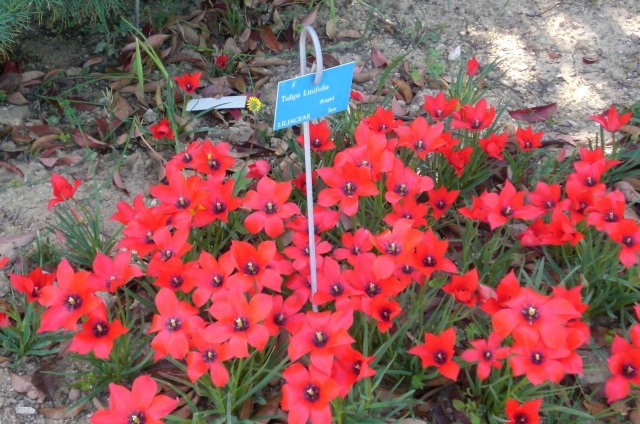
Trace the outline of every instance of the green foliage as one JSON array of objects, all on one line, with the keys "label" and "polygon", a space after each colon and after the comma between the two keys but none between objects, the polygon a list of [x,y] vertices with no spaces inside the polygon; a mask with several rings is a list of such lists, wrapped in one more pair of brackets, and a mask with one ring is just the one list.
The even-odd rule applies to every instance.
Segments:
[{"label": "green foliage", "polygon": [[0,4],[0,54],[7,54],[11,48],[11,44],[19,34],[26,30],[31,19],[35,18],[41,22],[46,20],[47,27],[53,30],[60,30],[85,24],[91,24],[101,23],[105,29],[108,15],[123,9],[123,2],[119,0],[3,0]]}]

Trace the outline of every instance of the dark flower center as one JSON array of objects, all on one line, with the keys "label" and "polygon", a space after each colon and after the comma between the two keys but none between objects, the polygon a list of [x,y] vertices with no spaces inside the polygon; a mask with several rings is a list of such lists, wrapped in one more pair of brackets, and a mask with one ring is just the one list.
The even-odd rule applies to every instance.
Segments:
[{"label": "dark flower center", "polygon": [[177,288],[176,289],[181,287],[184,281],[183,277],[180,275],[179,275],[172,277],[170,280],[170,284],[173,288]]},{"label": "dark flower center", "polygon": [[424,257],[422,261],[423,265],[427,267],[432,267],[436,266],[437,262],[436,258],[432,255],[428,255]]},{"label": "dark flower center", "polygon": [[556,202],[553,200],[547,200],[547,201],[544,205],[547,209],[551,209],[555,207],[556,206]]},{"label": "dark flower center", "polygon": [[405,184],[400,184],[395,186],[394,191],[398,194],[404,197],[405,196],[408,194],[409,190]]},{"label": "dark flower center", "polygon": [[586,186],[591,187],[595,186],[596,182],[594,178],[591,176],[589,176],[585,178],[584,183]]},{"label": "dark flower center", "polygon": [[354,374],[359,375],[361,370],[362,361],[356,361],[352,366],[352,371]]},{"label": "dark flower center", "polygon": [[624,245],[628,247],[632,247],[634,245],[634,241],[632,237],[633,236],[625,235],[627,236],[623,236],[621,240]]},{"label": "dark flower center", "polygon": [[310,402],[314,402],[318,400],[320,396],[320,388],[316,385],[312,383],[311,383],[304,387],[303,392],[304,399]]},{"label": "dark flower center", "polygon": [[537,352],[533,352],[531,355],[531,362],[536,365],[539,365],[543,363],[545,358],[544,357],[541,353]]},{"label": "dark flower center", "polygon": [[332,296],[337,297],[343,294],[344,293],[344,289],[343,285],[339,282],[333,282],[335,283],[331,286],[330,293]]},{"label": "dark flower center", "polygon": [[346,182],[343,187],[343,192],[346,196],[350,196],[354,195],[357,189],[357,186],[352,182]]},{"label": "dark flower center", "polygon": [[365,167],[370,167],[370,165],[369,161],[365,160],[362,160],[357,163],[357,167],[359,168],[364,166]]},{"label": "dark flower center", "polygon": [[388,125],[385,123],[383,123],[379,125],[379,131],[383,131],[387,129],[388,129]]},{"label": "dark flower center", "polygon": [[391,242],[386,245],[385,252],[390,255],[395,256],[399,255],[401,252],[401,246],[395,242]]},{"label": "dark flower center", "polygon": [[425,145],[423,141],[421,140],[419,140],[414,143],[414,149],[418,152],[424,151],[425,149]]},{"label": "dark flower center", "polygon": [[402,216],[402,218],[409,219],[413,219],[413,215],[409,212],[405,212]]},{"label": "dark flower center", "polygon": [[618,222],[619,218],[617,214],[613,212],[609,212],[606,216],[605,214],[605,221],[610,222]]},{"label": "dark flower center", "polygon": [[414,272],[414,268],[411,266],[407,264],[403,264],[401,268],[402,273],[407,274],[407,275],[412,273]]},{"label": "dark flower center", "polygon": [[475,119],[477,120],[472,121],[470,125],[470,127],[473,129],[477,129],[481,127],[482,122],[483,121]]},{"label": "dark flower center", "polygon": [[527,415],[523,413],[517,413],[514,418],[514,420],[515,424],[527,424],[529,423],[529,419]]},{"label": "dark flower center", "polygon": [[525,141],[524,143],[524,147],[527,148],[527,149],[532,147],[532,143],[529,141]]},{"label": "dark flower center", "polygon": [[188,198],[180,197],[179,197],[175,204],[178,209],[183,209],[187,208],[190,204],[190,200]]},{"label": "dark flower center", "polygon": [[309,247],[306,247],[302,249],[302,251],[303,255],[308,257],[309,255],[310,257],[310,252]]},{"label": "dark flower center", "polygon": [[176,317],[166,318],[165,325],[166,329],[172,332],[180,330],[182,326],[182,322],[180,318]]},{"label": "dark flower center", "polygon": [[202,352],[202,360],[206,363],[211,363],[215,362],[218,356],[217,352],[213,349],[208,349]]},{"label": "dark flower center", "polygon": [[539,319],[539,308],[536,307],[532,305],[525,305],[525,306],[521,311],[523,318],[531,324],[532,324]]},{"label": "dark flower center", "polygon": [[172,257],[174,256],[174,252],[171,252],[173,251],[166,249],[168,250],[163,251],[160,256],[163,261],[167,261]]},{"label": "dark flower center", "polygon": [[258,274],[259,272],[259,267],[252,261],[248,261],[244,267],[244,272],[245,274],[254,276]]},{"label": "dark flower center", "polygon": [[210,154],[209,153],[207,163],[210,169],[213,170],[218,170],[220,167],[220,162],[216,159],[211,158]]},{"label": "dark flower center", "polygon": [[39,297],[40,293],[39,294],[39,289],[38,287],[34,287],[31,294],[32,297]]},{"label": "dark flower center", "polygon": [[224,277],[222,275],[218,274],[214,275],[213,275],[210,283],[212,287],[216,288],[221,287],[224,281]]},{"label": "dark flower center", "polygon": [[501,213],[504,217],[508,217],[512,215],[513,215],[513,209],[509,206],[505,206],[507,207],[502,208]]},{"label": "dark flower center", "polygon": [[213,212],[219,214],[225,212],[227,208],[225,203],[224,203],[217,201],[213,208]]},{"label": "dark flower center", "polygon": [[192,161],[193,157],[189,152],[185,152],[182,156],[182,160],[184,163],[188,163]]},{"label": "dark flower center", "polygon": [[67,295],[64,304],[65,308],[70,312],[72,312],[82,307],[83,301],[83,299],[77,294],[74,293],[72,294]]},{"label": "dark flower center", "polygon": [[442,116],[443,114],[443,110],[441,109],[437,109],[435,110],[433,115],[438,118]]},{"label": "dark flower center", "polygon": [[438,364],[441,365],[447,362],[447,355],[444,351],[440,350],[433,354],[434,361]]},{"label": "dark flower center", "polygon": [[357,246],[352,246],[351,251],[351,252],[353,255],[357,255],[360,254],[360,248]]},{"label": "dark flower center", "polygon": [[372,298],[381,293],[381,286],[377,284],[374,282],[370,282],[366,287],[365,291],[368,296]]},{"label": "dark flower center", "polygon": [[379,312],[380,316],[383,321],[388,322],[390,321],[391,314],[392,312],[390,309],[386,308],[384,309],[383,309]]},{"label": "dark flower center", "polygon": [[279,313],[274,315],[273,317],[273,321],[276,325],[281,326],[282,326],[285,324],[286,320],[286,316],[280,312]]},{"label": "dark flower center", "polygon": [[621,374],[626,378],[630,379],[635,377],[637,373],[637,369],[633,366],[631,364],[627,363],[622,366]]},{"label": "dark flower center", "polygon": [[143,241],[144,241],[145,244],[150,244],[154,243],[153,237],[153,233],[149,231],[146,235]]},{"label": "dark flower center", "polygon": [[270,202],[267,202],[265,206],[265,212],[268,214],[272,214],[277,213],[278,209],[278,205],[274,203]]},{"label": "dark flower center", "polygon": [[186,91],[191,91],[193,89],[193,85],[190,83],[186,83],[185,86],[186,87]]},{"label": "dark flower center", "polygon": [[109,324],[105,321],[98,321],[93,325],[92,332],[95,337],[102,337],[108,334],[109,330]]},{"label": "dark flower center", "polygon": [[315,138],[315,139],[311,141],[311,146],[316,148],[320,148],[322,145],[322,140],[318,138]]},{"label": "dark flower center", "polygon": [[446,202],[444,200],[440,199],[435,202],[435,205],[438,209],[443,210],[446,208]]},{"label": "dark flower center", "polygon": [[246,331],[248,330],[250,325],[247,317],[238,317],[234,322],[232,326],[235,332],[236,331]]},{"label": "dark flower center", "polygon": [[315,332],[312,338],[312,342],[316,347],[321,348],[326,346],[328,342],[329,336],[323,331],[319,331]]},{"label": "dark flower center", "polygon": [[482,355],[484,359],[484,360],[489,361],[493,358],[493,353],[489,350],[485,350]]},{"label": "dark flower center", "polygon": [[580,202],[579,204],[579,208],[576,210],[581,213],[589,206],[584,202]]},{"label": "dark flower center", "polygon": [[145,424],[146,422],[146,418],[145,413],[138,410],[135,410],[129,414],[127,420],[128,424]]}]

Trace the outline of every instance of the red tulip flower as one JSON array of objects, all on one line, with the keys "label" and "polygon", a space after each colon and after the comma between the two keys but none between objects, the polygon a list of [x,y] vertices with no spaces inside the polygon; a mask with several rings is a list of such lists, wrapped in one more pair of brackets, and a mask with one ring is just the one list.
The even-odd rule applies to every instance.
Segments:
[{"label": "red tulip flower", "polygon": [[621,250],[619,254],[620,261],[625,267],[629,268],[638,262],[638,255],[640,252],[640,226],[634,219],[623,219],[618,224],[610,233],[612,239],[621,245]]},{"label": "red tulip flower", "polygon": [[[566,372],[565,366],[561,362],[562,359],[570,356],[571,352],[567,347],[561,346],[557,348],[551,348],[542,340],[540,335],[526,335],[519,337],[516,333],[515,342],[511,349],[514,355],[510,357],[509,361],[514,376],[526,375],[528,379],[534,386],[541,384],[546,381],[557,383],[563,378]],[[544,334],[545,339],[549,334]],[[581,362],[579,367],[581,372]],[[580,360],[579,355],[576,359]]]},{"label": "red tulip flower", "polygon": [[[310,146],[311,150],[316,151],[324,151],[332,149],[335,147],[333,139],[330,139],[331,131],[328,127],[326,119],[316,124],[311,123],[309,128]],[[304,136],[300,134],[296,139],[300,144],[304,146]]]},{"label": "red tulip flower", "polygon": [[255,211],[245,219],[244,224],[249,233],[256,234],[264,229],[266,234],[270,237],[275,238],[281,235],[284,231],[284,220],[288,219],[295,215],[300,214],[300,210],[296,204],[292,202],[287,202],[291,192],[292,186],[291,182],[277,182],[267,177],[262,177],[258,183],[255,191],[251,190],[245,194],[244,206],[250,208]]},{"label": "red tulip flower", "polygon": [[187,354],[187,374],[192,383],[197,380],[204,374],[209,371],[212,382],[218,387],[222,387],[226,385],[229,379],[229,374],[227,369],[221,362],[225,361],[231,358],[228,344],[215,343],[207,340],[206,334],[194,334],[191,341],[191,345],[197,350],[192,351]]},{"label": "red tulip flower", "polygon": [[280,293],[283,279],[280,272],[273,267],[273,262],[277,254],[277,249],[275,241],[265,241],[259,244],[257,248],[248,242],[234,241],[231,243],[230,253],[231,264],[239,271],[229,277],[229,287],[238,286],[244,292],[253,292],[255,288],[259,292],[265,287]]},{"label": "red tulip flower", "polygon": [[227,68],[228,62],[228,55],[225,53],[218,55],[215,60],[215,63],[217,67],[223,70]]},{"label": "red tulip flower", "polygon": [[454,129],[463,128],[472,131],[479,131],[489,127],[492,124],[496,114],[495,108],[487,104],[486,99],[482,98],[474,105],[463,105],[459,111],[453,113],[453,120],[451,124]]},{"label": "red tulip flower", "polygon": [[590,118],[601,125],[604,129],[610,132],[614,132],[619,131],[621,127],[629,122],[632,116],[632,112],[624,113],[626,114],[619,115],[614,105],[612,105],[609,109],[602,114],[598,115],[591,115]]},{"label": "red tulip flower", "polygon": [[461,190],[453,190],[449,191],[443,186],[436,189],[426,190],[429,197],[428,203],[431,207],[433,216],[436,219],[438,219],[444,215],[448,208],[450,208],[457,198]]},{"label": "red tulip flower", "polygon": [[474,57],[467,62],[466,67],[466,73],[468,76],[472,76],[477,74],[479,70],[479,64],[476,58]]},{"label": "red tulip flower", "polygon": [[451,114],[455,110],[458,105],[459,101],[456,97],[450,100],[447,100],[443,92],[439,92],[434,98],[425,94],[425,102],[423,106],[428,112],[434,120],[439,120],[444,118]]},{"label": "red tulip flower", "polygon": [[499,347],[503,339],[497,333],[493,332],[489,335],[488,340],[481,339],[470,342],[474,349],[468,349],[463,352],[461,356],[466,362],[478,363],[477,368],[478,377],[482,380],[486,379],[490,374],[492,368],[501,369],[503,365],[500,361],[510,355],[510,349],[507,347]]},{"label": "red tulip flower", "polygon": [[152,135],[155,139],[162,140],[164,137],[170,140],[174,140],[174,134],[172,129],[171,124],[167,118],[164,118],[155,124],[150,126],[149,129],[151,131]]},{"label": "red tulip flower", "polygon": [[543,399],[541,398],[526,402],[522,404],[515,400],[509,399],[506,404],[506,413],[508,421],[507,424],[539,424],[540,422],[539,412]]},{"label": "red tulip flower", "polygon": [[[27,300],[30,302],[37,301],[41,294],[41,288],[52,285],[55,279],[55,274],[43,273],[41,268],[37,267],[30,273],[26,276],[10,273],[10,280],[14,289],[27,295]],[[8,262],[8,258],[5,258]]]},{"label": "red tulip flower", "polygon": [[110,396],[109,403],[110,409],[103,409],[98,411],[92,416],[90,420],[92,424],[136,423],[142,424],[160,424],[164,421],[160,419],[167,415],[176,408],[179,402],[178,398],[173,399],[164,395],[160,395],[156,396],[157,388],[157,383],[150,377],[146,375],[142,375],[133,382],[132,390],[130,391],[124,387],[113,383],[109,383]]},{"label": "red tulip flower", "polygon": [[0,269],[4,267],[8,263],[9,259],[10,258],[6,257],[4,258],[0,258]]},{"label": "red tulip flower", "polygon": [[56,204],[67,201],[73,197],[76,191],[81,184],[80,180],[74,180],[72,185],[63,177],[59,174],[53,173],[51,179],[51,183],[53,190],[54,199],[51,199],[48,204],[48,211]]},{"label": "red tulip flower", "polygon": [[624,398],[629,394],[631,384],[640,385],[640,340],[638,340],[638,333],[632,331],[631,336],[634,343],[633,347],[628,341],[617,335],[615,337],[611,347],[611,357],[607,360],[610,371],[613,375],[606,382],[605,390],[609,404]]},{"label": "red tulip flower", "polygon": [[454,354],[455,334],[455,328],[451,327],[437,336],[429,333],[425,333],[425,343],[414,347],[407,352],[421,358],[423,368],[431,366],[435,366],[443,376],[455,381],[460,370],[460,366],[452,360]]},{"label": "red tulip flower", "polygon": [[47,285],[41,289],[39,302],[48,308],[43,314],[40,326],[37,332],[54,331],[61,329],[75,330],[78,320],[84,315],[96,309],[102,304],[102,300],[93,294],[87,283],[90,273],[85,271],[74,272],[66,259],[62,259],[57,268],[56,274],[57,286]]},{"label": "red tulip flower", "polygon": [[444,124],[440,122],[430,126],[425,118],[418,116],[409,125],[396,127],[394,131],[399,137],[398,145],[411,148],[422,160],[426,159],[427,154],[434,152],[446,145],[446,141],[441,136],[444,129]]},{"label": "red tulip flower", "polygon": [[318,198],[318,204],[325,207],[329,207],[339,203],[340,210],[349,216],[354,216],[358,209],[359,196],[373,196],[378,194],[379,192],[375,184],[372,180],[369,168],[363,167],[358,168],[351,163],[346,163],[340,168],[322,168],[317,170],[317,172],[329,187],[320,191]]},{"label": "red tulip flower", "polygon": [[356,382],[368,377],[374,376],[377,372],[368,366],[375,359],[374,356],[365,357],[362,353],[354,349],[350,346],[343,346],[336,349],[336,359],[333,365],[331,377],[340,385],[340,395],[343,399],[347,395],[351,388]]},{"label": "red tulip flower", "polygon": [[169,355],[178,360],[183,360],[189,349],[189,340],[190,334],[194,333],[204,326],[203,320],[198,315],[198,310],[185,301],[179,301],[172,290],[165,288],[161,288],[156,297],[155,301],[159,314],[154,315],[152,325],[148,333],[158,333],[151,342],[151,347],[155,350],[154,359],[156,361],[164,356]]},{"label": "red tulip flower", "polygon": [[516,132],[516,138],[520,146],[521,150],[526,151],[532,150],[541,146],[541,140],[545,133],[541,132],[533,133],[532,127],[530,125],[527,129],[518,128]]},{"label": "red tulip flower", "polygon": [[340,386],[325,374],[313,367],[308,370],[301,364],[295,363],[286,369],[282,374],[287,383],[282,387],[282,398],[281,405],[283,410],[289,411],[288,418],[288,424],[305,424],[310,420],[312,424],[324,424],[332,422],[331,409],[329,403],[340,394]]},{"label": "red tulip flower", "polygon": [[486,138],[482,138],[478,140],[478,142],[486,154],[491,157],[501,160],[505,159],[502,153],[504,149],[508,138],[508,134],[502,134],[500,135],[492,133]]},{"label": "red tulip flower", "polygon": [[272,310],[273,303],[272,296],[265,294],[254,294],[248,302],[244,294],[239,290],[232,290],[225,301],[219,301],[207,310],[216,319],[215,323],[207,327],[207,335],[212,341],[221,342],[228,341],[230,355],[237,358],[244,358],[249,357],[248,344],[260,351],[264,350],[269,338],[269,333],[267,329],[262,323]]},{"label": "red tulip flower", "polygon": [[451,282],[442,287],[443,291],[454,296],[455,300],[468,306],[473,307],[475,306],[477,299],[476,292],[478,288],[478,274],[476,269],[473,269],[461,276],[453,276]]},{"label": "red tulip flower", "polygon": [[108,322],[106,308],[102,303],[98,308],[91,312],[88,319],[82,324],[82,331],[75,334],[68,349],[70,351],[85,355],[92,351],[97,358],[108,359],[114,343],[115,339],[128,332],[127,328],[123,326],[120,320],[116,319],[111,322]]},{"label": "red tulip flower", "polygon": [[181,76],[175,76],[174,79],[177,83],[185,92],[189,94],[193,94],[198,87],[202,73],[203,72],[196,72],[192,74],[186,73]]},{"label": "red tulip flower", "polygon": [[131,265],[132,252],[128,251],[120,251],[112,258],[98,251],[93,263],[93,272],[87,282],[94,291],[108,291],[112,293],[132,279],[144,275],[141,269],[135,265]]}]

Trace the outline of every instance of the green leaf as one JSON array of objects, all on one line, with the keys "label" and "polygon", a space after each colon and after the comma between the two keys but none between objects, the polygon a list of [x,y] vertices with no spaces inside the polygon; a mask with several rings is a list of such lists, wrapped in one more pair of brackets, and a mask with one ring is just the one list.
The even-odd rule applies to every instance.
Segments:
[{"label": "green leaf", "polygon": [[464,411],[465,409],[465,403],[458,399],[453,399],[452,402],[454,408],[459,411]]}]

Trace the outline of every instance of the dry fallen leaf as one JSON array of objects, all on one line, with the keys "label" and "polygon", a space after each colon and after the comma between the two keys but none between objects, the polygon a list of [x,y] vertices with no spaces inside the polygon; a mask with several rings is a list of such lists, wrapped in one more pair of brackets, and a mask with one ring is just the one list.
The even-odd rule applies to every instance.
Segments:
[{"label": "dry fallen leaf", "polygon": [[399,92],[406,103],[409,104],[413,98],[413,93],[408,83],[402,80],[398,79],[392,79],[392,81],[393,85],[397,87]]},{"label": "dry fallen leaf", "polygon": [[16,392],[20,393],[24,393],[31,399],[36,400],[40,403],[44,402],[47,395],[37,389],[31,382],[31,377],[29,376],[18,375],[11,372],[11,383],[12,387]]},{"label": "dry fallen leaf", "polygon": [[83,411],[86,405],[86,402],[84,402],[67,411],[67,407],[41,408],[38,411],[38,413],[49,419],[60,420],[67,420],[76,417],[79,413]]},{"label": "dry fallen leaf", "polygon": [[29,102],[21,93],[16,91],[7,95],[5,99],[8,102],[15,105],[24,105],[29,104]]},{"label": "dry fallen leaf", "polygon": [[113,105],[113,114],[119,119],[123,120],[129,117],[133,113],[133,108],[128,100],[121,95],[118,91],[114,96]]},{"label": "dry fallen leaf", "polygon": [[336,38],[338,32],[337,31],[337,27],[336,22],[337,21],[329,19],[331,20],[328,20],[325,27],[325,31],[328,38],[332,40]]},{"label": "dry fallen leaf", "polygon": [[268,25],[264,25],[260,27],[260,37],[265,46],[271,50],[275,52],[280,52],[280,47],[275,35],[271,29]]},{"label": "dry fallen leaf", "polygon": [[378,68],[389,65],[389,63],[388,59],[384,56],[380,50],[374,47],[372,49],[371,58],[373,63],[376,68]]},{"label": "dry fallen leaf", "polygon": [[381,68],[375,68],[368,71],[358,73],[354,73],[353,77],[353,81],[357,83],[361,83],[369,81],[373,79],[381,72]]},{"label": "dry fallen leaf", "polygon": [[514,119],[530,123],[534,123],[541,122],[546,120],[556,112],[557,108],[557,103],[551,103],[546,105],[529,108],[521,109],[512,111],[508,111],[509,115]]}]

